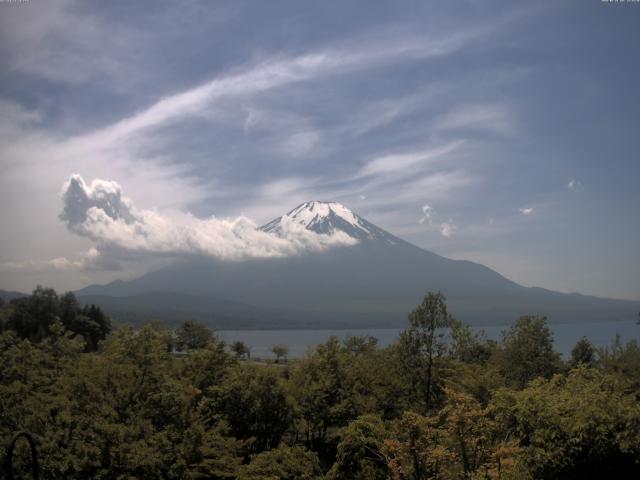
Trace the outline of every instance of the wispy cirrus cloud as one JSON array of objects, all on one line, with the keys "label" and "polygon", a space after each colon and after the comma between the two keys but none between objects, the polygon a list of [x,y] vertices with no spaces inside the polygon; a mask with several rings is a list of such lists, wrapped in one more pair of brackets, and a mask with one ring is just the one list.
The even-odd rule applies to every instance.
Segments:
[{"label": "wispy cirrus cloud", "polygon": [[493,103],[491,104],[466,104],[455,107],[446,113],[436,121],[435,127],[442,130],[470,130],[490,132],[505,135],[512,135],[516,130],[516,122],[513,111],[504,104]]},{"label": "wispy cirrus cloud", "polygon": [[200,85],[182,92],[164,97],[145,109],[82,138],[85,142],[113,142],[122,140],[151,128],[157,128],[185,117],[196,115],[221,98],[253,95],[295,83],[328,76],[369,69],[377,65],[395,63],[410,60],[436,58],[450,54],[462,48],[475,38],[486,33],[487,28],[455,32],[446,37],[411,36],[407,38],[377,39],[378,45],[352,45],[329,48],[316,52],[289,58],[266,60],[227,75],[222,75]]},{"label": "wispy cirrus cloud", "polygon": [[419,167],[425,163],[439,159],[444,156],[457,150],[464,144],[464,140],[457,140],[446,144],[422,150],[405,153],[395,153],[377,157],[365,163],[365,164],[355,176],[359,177],[380,176],[384,175],[403,176],[411,175],[415,168],[413,167]]},{"label": "wispy cirrus cloud", "polygon": [[321,135],[318,131],[312,130],[304,130],[302,131],[293,133],[285,138],[281,145],[282,152],[287,155],[293,157],[299,157],[307,155],[313,151],[318,146],[322,139]]},{"label": "wispy cirrus cloud", "polygon": [[[179,205],[186,205],[204,199],[218,189],[210,176],[204,179],[190,171],[191,165],[181,161],[180,154],[166,148],[158,154],[158,146],[168,142],[176,133],[166,129],[190,118],[198,118],[205,113],[215,116],[216,103],[233,98],[242,101],[249,97],[300,82],[411,60],[441,57],[461,49],[473,39],[485,33],[487,28],[454,32],[447,36],[434,37],[416,36],[377,39],[378,45],[354,42],[292,57],[264,59],[218,76],[200,85],[175,94],[166,96],[136,113],[104,127],[74,136],[61,136],[53,130],[36,128],[32,125],[6,135],[0,150],[5,162],[5,180],[14,185],[26,176],[47,186],[34,191],[47,192],[48,198],[59,181],[73,171],[89,172],[93,176],[107,178],[120,178],[126,186],[129,181],[138,188],[144,184],[144,191],[140,191],[140,197],[160,206],[169,200]],[[318,132],[308,128],[282,139],[280,143],[282,149],[294,156],[309,153],[321,140]],[[44,158],[48,160],[47,176],[37,173]],[[251,128],[256,122],[250,118],[243,121],[243,128]],[[41,198],[43,205],[50,202]]]}]

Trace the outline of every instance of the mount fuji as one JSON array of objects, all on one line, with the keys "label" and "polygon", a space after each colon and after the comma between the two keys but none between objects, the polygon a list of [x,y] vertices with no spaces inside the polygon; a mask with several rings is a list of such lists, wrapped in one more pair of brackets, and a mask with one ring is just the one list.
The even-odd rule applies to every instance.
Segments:
[{"label": "mount fuji", "polygon": [[340,203],[330,202],[311,201],[303,203],[286,214],[261,227],[260,230],[282,236],[284,229],[283,222],[292,222],[303,226],[308,230],[321,234],[332,234],[339,230],[360,241],[367,242],[380,242],[395,245],[400,240],[357,215]]},{"label": "mount fuji", "polygon": [[130,281],[117,281],[102,286],[92,285],[77,292],[80,301],[100,304],[117,319],[131,321],[147,318],[159,318],[169,322],[192,318],[206,322],[217,328],[320,328],[395,327],[405,325],[408,313],[428,291],[440,290],[445,294],[452,314],[462,321],[475,325],[506,324],[525,314],[545,315],[553,322],[571,322],[633,319],[640,308],[639,302],[598,298],[576,294],[566,294],[535,287],[523,287],[483,265],[468,261],[448,259],[405,241],[376,226],[338,202],[309,201],[259,228],[265,232],[284,237],[290,224],[294,223],[318,234],[330,235],[340,231],[357,240],[356,244],[282,258],[255,259],[242,261],[224,261],[202,258],[179,262]]}]

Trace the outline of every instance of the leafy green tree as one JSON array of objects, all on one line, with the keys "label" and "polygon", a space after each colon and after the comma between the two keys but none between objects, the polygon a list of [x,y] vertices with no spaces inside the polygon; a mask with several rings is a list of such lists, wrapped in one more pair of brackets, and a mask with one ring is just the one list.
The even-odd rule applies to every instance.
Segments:
[{"label": "leafy green tree", "polygon": [[386,353],[375,349],[371,340],[367,339],[359,345],[369,345],[364,348],[352,348],[348,337],[343,343],[335,337],[331,337],[323,344],[319,345],[304,358],[295,361],[288,370],[289,380],[289,388],[296,401],[298,416],[296,426],[298,436],[304,439],[306,446],[318,453],[323,468],[330,468],[335,460],[335,452],[339,439],[337,435],[341,428],[365,414],[380,414],[386,416],[396,415],[403,403],[400,396],[403,391],[400,378],[395,374],[395,366],[390,362]]},{"label": "leafy green tree", "polygon": [[589,366],[593,365],[595,361],[595,349],[591,342],[585,337],[582,337],[575,345],[571,352],[571,359],[570,364],[572,368],[574,368],[582,364]]},{"label": "leafy green tree", "polygon": [[312,452],[296,446],[292,447],[281,445],[274,449],[257,454],[251,458],[251,462],[241,468],[238,476],[238,480],[319,480],[323,478],[322,473],[317,456]]},{"label": "leafy green tree", "polygon": [[76,316],[80,314],[82,309],[81,306],[73,292],[67,292],[59,297],[59,317],[66,330],[71,330],[71,327]]},{"label": "leafy green tree", "polygon": [[492,362],[488,362],[484,364],[460,362],[453,361],[449,366],[446,384],[448,387],[457,391],[471,395],[477,401],[485,407],[490,401],[494,391],[505,385],[504,381],[504,377],[499,367]]},{"label": "leafy green tree", "polygon": [[38,286],[29,297],[15,299],[11,302],[8,317],[5,324],[5,328],[15,331],[20,338],[25,338],[34,341],[39,341],[46,337],[50,332],[50,326],[59,319],[59,310],[58,297],[56,293],[53,289]]},{"label": "leafy green tree", "polygon": [[343,341],[345,350],[356,355],[365,354],[370,354],[376,351],[378,339],[370,335],[348,335]]},{"label": "leafy green tree", "polygon": [[276,363],[279,363],[280,359],[283,358],[286,360],[286,358],[289,352],[289,350],[287,346],[282,344],[277,344],[272,347],[272,351],[273,353],[276,357]]},{"label": "leafy green tree", "polygon": [[24,423],[40,438],[41,455],[45,460],[43,467],[46,478],[235,478],[241,444],[234,439],[226,437],[226,429],[219,423],[205,430],[194,406],[199,392],[178,376],[174,366],[175,359],[166,348],[166,337],[171,333],[148,326],[140,330],[122,329],[110,337],[99,354],[84,354],[58,377],[57,381],[29,405],[33,416]]},{"label": "leafy green tree", "polygon": [[248,365],[237,365],[228,375],[222,384],[211,387],[208,392],[208,397],[202,404],[203,415],[209,424],[215,424],[222,419],[229,425],[231,434],[237,439],[250,441],[247,448],[247,453],[255,453],[277,447],[283,436],[292,426],[294,413],[292,400],[287,391],[277,369],[266,366]]},{"label": "leafy green tree", "polygon": [[298,362],[292,369],[290,374],[293,393],[297,402],[302,426],[301,427],[307,447],[319,452],[321,461],[326,460],[327,439],[330,428],[343,426],[347,424],[350,419],[355,419],[358,415],[354,409],[353,396],[348,394],[347,368],[346,364],[347,358],[337,338],[332,336],[323,344],[317,346],[310,356]]},{"label": "leafy green tree", "polygon": [[[90,305],[85,305],[70,330],[75,333],[83,336],[88,345],[88,351],[95,351],[100,341],[104,339],[111,331],[111,319],[97,306],[92,304]],[[85,317],[79,322],[78,317]]]},{"label": "leafy green tree", "polygon": [[213,332],[205,325],[192,320],[186,320],[175,330],[175,346],[178,351],[188,351],[205,348],[212,340],[214,336]]},{"label": "leafy green tree", "polygon": [[[573,351],[573,370],[563,370],[544,319],[523,317],[497,345],[449,318],[442,296],[433,293],[412,315],[412,323],[393,345],[379,350],[373,336],[348,337],[341,341],[334,337],[283,367],[240,361],[216,337],[200,342],[197,329],[184,329],[186,355],[173,355],[174,334],[157,321],[138,329],[121,328],[111,332],[109,318],[95,305],[82,306],[71,292],[58,297],[53,290],[40,287],[32,295],[0,306],[0,317],[5,328],[0,334],[0,438],[9,438],[16,430],[27,429],[34,433],[39,448],[43,478],[124,479],[318,479],[325,469],[328,478],[440,479],[633,478],[640,476],[640,347],[635,339],[624,345],[618,336],[610,347],[595,350],[585,342]],[[432,365],[430,395],[426,395],[428,366]],[[6,455],[6,443],[0,441],[0,459]],[[446,326],[450,326],[451,342],[445,342]],[[18,457],[18,468],[27,465]]]},{"label": "leafy green tree", "polygon": [[201,392],[205,394],[210,387],[222,384],[231,367],[237,363],[236,359],[226,352],[226,347],[225,342],[214,340],[204,348],[192,351],[179,361],[180,376]]},{"label": "leafy green tree", "polygon": [[452,320],[451,325],[451,343],[450,354],[451,358],[467,363],[475,363],[483,365],[488,361],[496,348],[495,342],[486,339],[483,331],[474,333],[470,326],[456,320]]},{"label": "leafy green tree", "polygon": [[500,390],[492,403],[493,414],[503,427],[505,434],[514,436],[523,448],[523,459],[528,466],[533,478],[557,479],[568,478],[592,479],[609,478],[635,478],[640,476],[640,406],[635,395],[627,391],[625,382],[615,375],[582,365],[570,371],[568,376],[556,375],[549,379],[540,378],[532,382],[529,387],[521,391]]},{"label": "leafy green tree", "polygon": [[449,461],[447,465],[443,467],[449,478],[500,478],[504,475],[513,472],[517,467],[521,449],[512,442],[499,438],[498,427],[497,423],[479,403],[469,395],[447,388],[447,403],[439,414],[445,440],[444,444],[449,453],[448,457]]},{"label": "leafy green tree", "polygon": [[625,345],[623,345],[619,335],[616,335],[615,339],[610,347],[601,348],[598,352],[599,362],[606,371],[611,372],[619,376],[629,383],[631,389],[636,392],[640,392],[640,347],[636,339],[632,339]]},{"label": "leafy green tree", "polygon": [[[66,365],[76,360],[74,348],[62,348],[67,355],[57,358],[51,351],[18,336],[14,330],[8,330],[0,334],[0,431],[2,438],[8,438],[18,430],[29,428],[32,424],[32,419],[39,414],[43,409],[36,404],[43,400],[43,395],[49,391]],[[0,448],[4,448],[5,442],[1,442]]]},{"label": "leafy green tree", "polygon": [[3,309],[4,323],[4,328],[13,330],[22,338],[26,338],[32,341],[41,341],[52,334],[51,329],[56,322],[61,322],[65,329],[75,335],[81,336],[86,344],[85,348],[87,352],[96,350],[99,342],[105,338],[111,330],[111,325],[109,317],[105,315],[99,307],[92,305],[81,308],[74,294],[69,292],[59,297],[53,289],[45,288],[38,286],[31,296],[13,300],[7,310]]},{"label": "leafy green tree", "polygon": [[6,308],[6,303],[0,296],[0,333],[2,333],[5,329],[6,320],[8,313],[8,308]]},{"label": "leafy green tree", "polygon": [[400,419],[391,425],[391,435],[385,440],[383,452],[387,460],[391,478],[395,480],[413,479],[417,480],[436,479],[442,478],[440,474],[443,465],[450,461],[451,454],[444,446],[443,432],[438,428],[437,419],[433,417],[426,417],[411,411],[405,411]]},{"label": "leafy green tree", "polygon": [[444,407],[436,414],[426,417],[409,411],[391,425],[390,434],[386,439],[382,451],[388,463],[389,475],[391,479],[439,479],[443,480],[472,479],[481,479],[528,478],[523,470],[520,459],[522,449],[512,441],[501,437],[498,422],[474,399],[468,395],[447,389],[447,401]]},{"label": "leafy green tree", "polygon": [[242,463],[242,458],[239,454],[244,443],[228,435],[228,428],[224,423],[220,423],[211,428],[205,428],[196,418],[184,435],[177,440],[182,441],[177,445],[177,449],[182,452],[182,461],[179,467],[180,471],[174,471],[173,478],[181,478],[197,480],[228,480],[237,479]]},{"label": "leafy green tree", "polygon": [[410,326],[402,332],[399,338],[400,350],[400,360],[409,379],[411,390],[417,401],[421,401],[427,410],[433,407],[435,401],[441,394],[441,361],[447,349],[447,344],[445,338],[445,330],[452,326],[453,320],[447,309],[445,296],[440,292],[429,292],[418,306],[409,315]]},{"label": "leafy green tree", "polygon": [[380,417],[373,415],[365,415],[355,420],[340,431],[336,457],[336,461],[326,476],[327,480],[383,480],[388,478],[387,460],[383,453],[385,439],[387,434],[384,423]]},{"label": "leafy green tree", "polygon": [[553,349],[553,336],[547,325],[545,317],[523,316],[505,333],[501,347],[500,364],[507,383],[518,388],[524,388],[528,382],[538,377],[550,378],[556,372],[560,370],[561,363],[559,354]]},{"label": "leafy green tree", "polygon": [[239,340],[232,343],[230,349],[235,353],[238,358],[245,358],[250,359],[250,348],[242,341]]}]

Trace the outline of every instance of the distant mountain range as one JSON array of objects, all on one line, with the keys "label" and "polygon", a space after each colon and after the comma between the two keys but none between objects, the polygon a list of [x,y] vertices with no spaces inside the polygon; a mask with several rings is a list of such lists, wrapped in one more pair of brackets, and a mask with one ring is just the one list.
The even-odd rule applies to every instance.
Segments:
[{"label": "distant mountain range", "polygon": [[6,302],[8,302],[14,299],[29,296],[26,294],[21,292],[13,291],[0,290],[0,298]]},{"label": "distant mountain range", "polygon": [[571,322],[634,319],[640,309],[640,302],[606,299],[576,294],[565,294],[538,288],[527,288],[513,282],[485,266],[468,261],[448,259],[413,245],[374,225],[339,203],[311,201],[305,203],[260,228],[274,235],[283,235],[285,223],[295,222],[314,232],[327,234],[341,231],[359,240],[355,246],[337,247],[323,251],[282,258],[236,261],[220,261],[207,258],[197,258],[173,264],[130,281],[117,281],[104,285],[92,285],[76,292],[82,302],[99,304],[117,319],[134,323],[144,318],[158,318],[170,322],[191,318],[204,321],[218,328],[319,328],[405,326],[408,313],[428,291],[441,290],[447,297],[450,310],[460,320],[477,325],[506,324],[525,314],[545,315],[553,322]]}]

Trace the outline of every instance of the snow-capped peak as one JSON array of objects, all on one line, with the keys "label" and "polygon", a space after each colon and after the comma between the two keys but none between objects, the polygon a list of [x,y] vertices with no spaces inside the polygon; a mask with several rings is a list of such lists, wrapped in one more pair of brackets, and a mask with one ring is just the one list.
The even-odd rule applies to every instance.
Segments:
[{"label": "snow-capped peak", "polygon": [[293,223],[301,225],[307,229],[322,234],[332,234],[337,231],[341,231],[358,240],[367,240],[380,239],[392,244],[396,243],[393,236],[382,230],[356,214],[345,206],[337,202],[309,201],[302,204],[280,217],[263,226],[261,230],[272,233],[279,234],[283,233],[283,223]]},{"label": "snow-capped peak", "polygon": [[286,214],[289,219],[308,228],[331,219],[334,216],[339,218],[356,228],[360,227],[357,216],[349,209],[340,203],[334,202],[308,201],[302,204]]}]

